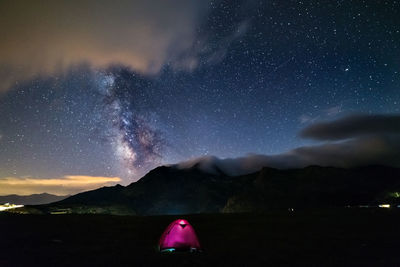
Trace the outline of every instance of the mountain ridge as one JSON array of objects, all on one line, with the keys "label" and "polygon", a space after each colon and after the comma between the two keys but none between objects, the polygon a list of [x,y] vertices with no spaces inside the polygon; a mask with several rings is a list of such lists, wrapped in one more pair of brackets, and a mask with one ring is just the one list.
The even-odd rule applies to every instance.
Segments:
[{"label": "mountain ridge", "polygon": [[40,194],[22,195],[12,194],[8,195],[0,196],[0,203],[4,204],[5,203],[9,203],[19,205],[35,205],[48,204],[50,203],[59,201],[67,198],[71,196],[70,195],[60,196],[47,193],[42,193]]},{"label": "mountain ridge", "polygon": [[96,213],[150,215],[200,213],[237,212],[258,212],[270,209],[340,207],[351,205],[374,205],[383,201],[389,202],[393,204],[400,204],[400,200],[395,193],[400,191],[400,169],[392,167],[374,165],[347,169],[343,168],[314,166],[310,166],[303,168],[282,170],[273,168],[265,167],[259,171],[244,175],[230,176],[222,172],[215,174],[204,172],[196,166],[184,169],[171,166],[161,166],[154,169],[139,180],[126,186],[117,185],[112,187],[106,187],[78,194],[61,201],[47,205],[31,207],[45,213],[62,210],[68,213]]}]

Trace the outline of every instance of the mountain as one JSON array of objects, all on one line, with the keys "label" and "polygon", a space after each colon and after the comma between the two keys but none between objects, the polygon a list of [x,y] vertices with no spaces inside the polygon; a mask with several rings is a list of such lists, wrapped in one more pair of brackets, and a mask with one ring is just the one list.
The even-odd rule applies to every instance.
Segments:
[{"label": "mountain", "polygon": [[44,193],[40,194],[35,194],[23,196],[14,194],[12,195],[0,196],[0,204],[9,203],[19,205],[37,205],[46,204],[59,201],[67,198],[70,195],[64,196],[60,196]]},{"label": "mountain", "polygon": [[361,205],[375,205],[382,202],[394,204],[400,204],[400,169],[382,166],[370,166],[348,169],[329,167],[312,166],[304,168],[283,170],[268,168],[250,174],[238,176],[229,176],[217,168],[213,168],[213,173],[207,172],[195,165],[190,168],[183,169],[175,166],[162,166],[151,171],[140,180],[125,187],[119,185],[112,187],[104,187],[99,189],[78,194],[58,202],[47,205],[30,207],[36,212],[47,213],[97,213],[151,215],[160,214],[212,213],[223,212],[261,212],[270,209],[305,208],[338,207]]},{"label": "mountain", "polygon": [[330,167],[311,166],[306,168],[298,169],[280,170],[268,168],[264,168],[259,172],[248,176],[252,181],[251,185],[241,192],[229,198],[223,210],[225,212],[256,212],[262,210],[274,208],[315,208],[338,207],[366,205],[377,205],[383,202],[399,205],[400,200],[397,195],[400,190],[400,169],[390,167],[378,166],[371,166],[347,169]]}]

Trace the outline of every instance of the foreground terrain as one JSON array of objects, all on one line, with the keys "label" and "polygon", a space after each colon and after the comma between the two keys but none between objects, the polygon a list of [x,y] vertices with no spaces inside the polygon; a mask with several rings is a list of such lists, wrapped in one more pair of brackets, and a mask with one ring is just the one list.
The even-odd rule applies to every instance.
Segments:
[{"label": "foreground terrain", "polygon": [[[156,265],[193,266],[279,266],[283,265],[320,266],[400,266],[400,256],[398,252],[400,236],[400,209],[346,209],[276,211],[260,214],[223,214],[172,216],[122,216],[100,215],[32,215],[0,214],[0,266],[143,266]],[[157,241],[163,231],[170,222],[179,217],[186,218],[194,226],[205,252],[194,254],[181,253],[171,254],[160,254],[157,250]]]}]

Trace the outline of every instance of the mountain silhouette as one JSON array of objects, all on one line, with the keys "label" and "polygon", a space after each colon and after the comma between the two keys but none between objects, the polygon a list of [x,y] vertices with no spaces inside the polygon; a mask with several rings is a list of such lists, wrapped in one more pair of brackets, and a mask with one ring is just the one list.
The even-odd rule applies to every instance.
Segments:
[{"label": "mountain silhouette", "polygon": [[14,194],[10,195],[0,196],[0,204],[8,203],[20,205],[37,205],[46,204],[62,200],[68,197],[69,197],[69,195],[65,196],[59,196],[46,193],[41,193],[43,194],[22,195],[18,195]]},{"label": "mountain silhouette", "polygon": [[58,202],[47,205],[29,207],[37,212],[46,213],[58,212],[69,213],[95,213],[148,215],[202,213],[237,212],[260,212],[272,209],[338,207],[366,205],[377,205],[384,202],[394,205],[400,204],[400,169],[383,166],[368,166],[348,169],[331,167],[310,166],[305,168],[283,170],[266,167],[257,172],[239,176],[229,176],[220,170],[214,168],[211,174],[195,166],[184,169],[173,166],[161,166],[151,171],[138,181],[126,186],[117,185],[112,187],[104,187],[99,189],[78,194]]}]

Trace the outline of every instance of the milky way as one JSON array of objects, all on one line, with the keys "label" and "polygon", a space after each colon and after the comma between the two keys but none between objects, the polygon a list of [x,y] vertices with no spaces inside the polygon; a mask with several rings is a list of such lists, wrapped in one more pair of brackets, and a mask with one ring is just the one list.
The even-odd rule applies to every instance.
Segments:
[{"label": "milky way", "polygon": [[144,174],[144,171],[156,166],[160,164],[165,144],[161,130],[157,128],[157,115],[144,103],[147,99],[143,97],[144,90],[148,89],[149,81],[137,74],[126,68],[115,68],[97,74],[99,81],[98,88],[103,96],[104,108],[101,113],[105,120],[110,122],[110,125],[104,129],[107,137],[114,149],[115,154],[122,163],[124,168],[126,168],[128,176],[136,178]]}]

